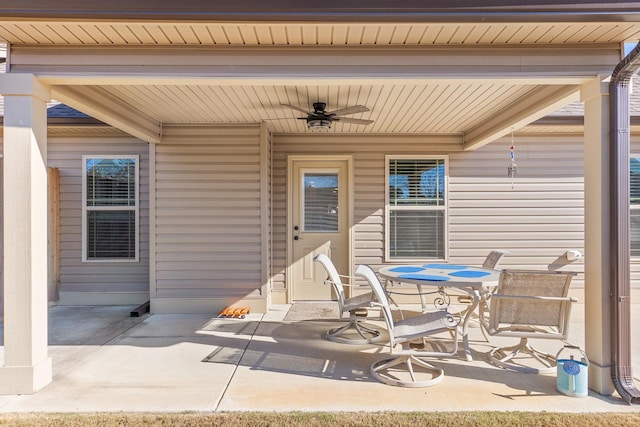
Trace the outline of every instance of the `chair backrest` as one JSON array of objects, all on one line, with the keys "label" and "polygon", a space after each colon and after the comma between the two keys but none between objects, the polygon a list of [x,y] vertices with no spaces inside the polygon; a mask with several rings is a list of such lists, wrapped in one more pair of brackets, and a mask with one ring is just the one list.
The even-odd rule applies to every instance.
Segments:
[{"label": "chair backrest", "polygon": [[[393,319],[389,300],[385,291],[381,283],[376,274],[370,266],[366,265],[359,265],[356,270],[355,275],[364,278],[372,289],[377,301],[381,307],[381,309],[385,318],[390,334],[393,334]],[[391,342],[393,342],[393,335],[391,335]]]},{"label": "chair backrest", "polygon": [[501,260],[509,252],[501,250],[492,250],[487,256],[484,261],[482,267],[485,268],[495,269]]},{"label": "chair backrest", "polygon": [[328,276],[328,282],[330,282],[334,289],[338,299],[339,306],[341,312],[344,305],[345,299],[345,294],[344,287],[339,274],[335,266],[331,260],[327,255],[323,254],[318,254],[314,257],[314,261],[315,261],[321,264],[324,268]]},{"label": "chair backrest", "polygon": [[[555,333],[546,333],[546,337],[562,339],[566,338],[572,299],[567,297],[571,281],[575,273],[571,272],[548,271],[512,270],[503,270],[500,276],[499,284],[496,293],[492,296],[489,315],[491,327],[489,333],[502,330],[507,331],[504,335],[521,336],[525,335],[530,336],[535,335],[536,327],[549,327]],[[534,335],[527,335],[530,331]]]}]

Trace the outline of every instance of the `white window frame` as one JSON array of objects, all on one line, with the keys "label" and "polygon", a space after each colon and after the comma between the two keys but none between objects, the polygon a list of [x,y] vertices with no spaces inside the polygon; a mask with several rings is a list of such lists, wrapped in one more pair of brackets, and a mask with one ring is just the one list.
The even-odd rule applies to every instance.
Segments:
[{"label": "white window frame", "polygon": [[[384,185],[385,193],[385,230],[384,244],[385,248],[385,262],[410,262],[412,263],[424,261],[447,261],[449,250],[449,190],[448,186],[449,178],[449,158],[445,155],[385,155],[385,181]],[[390,211],[400,210],[413,211],[419,210],[422,211],[431,211],[436,210],[443,211],[444,229],[443,233],[444,245],[444,251],[443,258],[402,258],[396,257],[392,258],[390,254]],[[444,206],[390,206],[389,187],[390,176],[389,172],[391,160],[444,160]]]},{"label": "white window frame", "polygon": [[[111,262],[128,263],[139,262],[140,230],[140,220],[139,216],[140,200],[140,184],[139,180],[140,172],[140,155],[107,155],[99,154],[97,155],[83,155],[82,158],[82,252],[82,261],[90,263],[107,263]],[[134,211],[135,223],[135,254],[134,258],[115,258],[89,259],[87,256],[87,213],[90,211],[109,211]],[[135,206],[87,206],[87,159],[133,159],[135,162]]]}]

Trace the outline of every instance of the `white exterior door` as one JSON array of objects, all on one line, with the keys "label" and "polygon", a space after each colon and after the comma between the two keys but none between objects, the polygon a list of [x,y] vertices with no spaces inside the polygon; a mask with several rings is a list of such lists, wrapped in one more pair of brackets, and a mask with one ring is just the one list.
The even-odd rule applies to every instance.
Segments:
[{"label": "white exterior door", "polygon": [[290,269],[289,286],[292,291],[291,300],[332,300],[332,287],[323,283],[326,276],[324,269],[317,263],[313,262],[313,257],[319,253],[324,253],[332,259],[339,273],[343,275],[349,274],[350,259],[349,240],[349,163],[348,159],[318,160],[295,159],[290,162],[290,199],[289,222],[291,229],[288,234],[290,241]]}]

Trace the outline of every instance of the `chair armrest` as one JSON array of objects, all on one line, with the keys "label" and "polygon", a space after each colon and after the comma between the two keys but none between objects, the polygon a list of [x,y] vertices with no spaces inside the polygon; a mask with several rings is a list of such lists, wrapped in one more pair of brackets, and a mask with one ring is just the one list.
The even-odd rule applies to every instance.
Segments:
[{"label": "chair armrest", "polygon": [[[384,310],[385,305],[377,301],[372,301],[370,304],[371,308],[376,307],[381,308],[383,312]],[[399,315],[401,320],[404,320],[404,314],[398,304],[393,301],[393,302],[396,307],[395,309]],[[393,310],[390,305],[389,307],[391,311],[392,310]],[[381,315],[384,317],[384,314]]]},{"label": "chair armrest", "polygon": [[[341,286],[345,287],[358,288],[371,288],[367,285],[352,284],[346,283],[341,283]],[[323,282],[324,285],[331,285],[335,284],[335,282],[331,280],[327,279],[326,278]],[[347,276],[340,276],[343,277],[349,277]]]}]

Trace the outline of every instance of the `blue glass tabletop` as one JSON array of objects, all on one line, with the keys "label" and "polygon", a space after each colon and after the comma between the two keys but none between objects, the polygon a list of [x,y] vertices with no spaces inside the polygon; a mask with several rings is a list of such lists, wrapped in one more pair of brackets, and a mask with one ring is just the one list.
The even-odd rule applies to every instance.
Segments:
[{"label": "blue glass tabletop", "polygon": [[414,266],[401,266],[397,267],[394,267],[388,270],[392,272],[403,273],[414,273],[425,270],[423,269],[425,268]]}]

